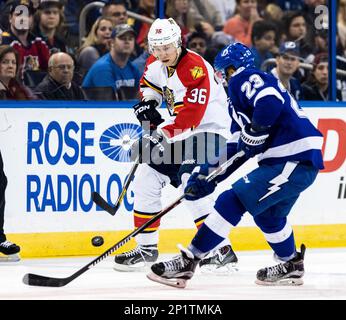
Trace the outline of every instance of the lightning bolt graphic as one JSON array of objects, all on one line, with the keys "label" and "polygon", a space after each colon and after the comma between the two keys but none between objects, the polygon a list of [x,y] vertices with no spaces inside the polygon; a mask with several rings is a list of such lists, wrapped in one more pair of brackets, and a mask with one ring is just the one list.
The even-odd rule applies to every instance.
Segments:
[{"label": "lightning bolt graphic", "polygon": [[276,192],[281,189],[280,186],[285,183],[289,181],[286,177],[281,174],[282,175],[279,175],[270,181],[268,182],[272,184],[274,184],[267,189],[270,191],[266,193],[263,197],[259,199],[259,202]]}]

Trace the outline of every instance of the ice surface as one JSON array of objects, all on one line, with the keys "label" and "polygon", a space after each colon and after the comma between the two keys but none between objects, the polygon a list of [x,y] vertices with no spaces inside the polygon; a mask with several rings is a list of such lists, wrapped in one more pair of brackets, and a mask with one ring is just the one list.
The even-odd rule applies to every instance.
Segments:
[{"label": "ice surface", "polygon": [[[305,258],[305,268],[304,285],[297,287],[267,287],[259,286],[254,283],[257,270],[263,267],[276,264],[270,251],[243,251],[237,252],[239,260],[239,272],[229,275],[211,275],[201,274],[198,270],[185,289],[178,289],[158,284],[147,279],[144,272],[127,273],[123,272],[117,272],[112,269],[113,258],[109,257],[64,287],[57,288],[37,287],[31,287],[22,283],[23,274],[29,273],[62,278],[69,276],[91,261],[94,257],[66,258],[24,259],[16,263],[0,263],[0,300],[10,299],[69,300],[106,300],[110,299],[121,300],[140,300],[144,299],[157,300],[228,300],[289,299],[305,300],[316,299],[346,299],[346,248],[320,249],[307,249]],[[166,260],[171,255],[162,255],[159,260]]]}]

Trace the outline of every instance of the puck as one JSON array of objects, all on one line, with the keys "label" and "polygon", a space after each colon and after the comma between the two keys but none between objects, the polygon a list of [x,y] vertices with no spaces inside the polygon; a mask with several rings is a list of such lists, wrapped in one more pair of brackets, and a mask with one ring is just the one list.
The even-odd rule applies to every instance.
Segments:
[{"label": "puck", "polygon": [[103,245],[104,244],[104,240],[102,236],[96,236],[92,238],[92,245],[98,247]]}]

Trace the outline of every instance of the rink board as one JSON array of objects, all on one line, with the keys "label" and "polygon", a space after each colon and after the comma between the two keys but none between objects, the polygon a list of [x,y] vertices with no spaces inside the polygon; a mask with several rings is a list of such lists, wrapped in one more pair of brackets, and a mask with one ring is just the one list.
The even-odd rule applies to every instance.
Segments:
[{"label": "rink board", "polygon": [[[0,147],[4,161],[8,184],[6,195],[6,209],[5,230],[10,240],[18,242],[22,248],[22,256],[33,257],[91,254],[99,253],[119,240],[133,229],[133,192],[130,188],[118,213],[114,217],[96,208],[90,197],[92,191],[97,190],[111,202],[115,203],[131,165],[127,153],[129,142],[138,137],[139,127],[131,109],[131,103],[53,102],[35,102],[0,104]],[[324,155],[326,169],[320,173],[315,183],[301,197],[293,209],[290,219],[298,239],[313,247],[346,247],[346,104],[316,104],[310,103],[303,106],[312,121],[325,134]],[[182,204],[163,218],[161,223],[160,248],[161,252],[174,252],[176,243],[188,243],[194,233],[192,218]],[[263,236],[255,226],[250,215],[246,214],[239,227],[232,231],[231,238],[237,250],[268,249]],[[251,161],[218,187],[218,192],[230,187],[231,183],[256,166]],[[168,185],[163,191],[162,202],[164,207],[179,196],[179,191]],[[99,234],[105,237],[105,245],[100,248],[91,247],[90,237]]]}]

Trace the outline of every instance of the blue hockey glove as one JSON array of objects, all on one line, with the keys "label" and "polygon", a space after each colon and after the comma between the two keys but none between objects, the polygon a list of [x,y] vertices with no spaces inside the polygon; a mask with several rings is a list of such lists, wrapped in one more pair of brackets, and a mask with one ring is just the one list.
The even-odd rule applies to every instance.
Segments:
[{"label": "blue hockey glove", "polygon": [[251,124],[246,124],[243,128],[241,132],[240,137],[238,142],[237,151],[241,151],[242,149],[245,153],[245,157],[250,158],[258,154],[263,152],[266,148],[266,140],[269,136],[269,135],[267,130],[256,131],[249,125]]},{"label": "blue hockey glove", "polygon": [[150,128],[156,129],[158,125],[162,123],[164,121],[156,108],[158,105],[157,101],[153,100],[150,100],[146,101],[142,101],[137,104],[132,108],[134,108],[134,112],[141,125],[146,121],[150,123]]},{"label": "blue hockey glove", "polygon": [[207,196],[214,192],[217,182],[213,180],[209,182],[206,181],[206,177],[208,176],[209,172],[209,165],[206,164],[201,166],[197,172],[193,172],[187,183],[186,187],[184,191],[185,195],[185,199],[190,201],[194,201]]}]

